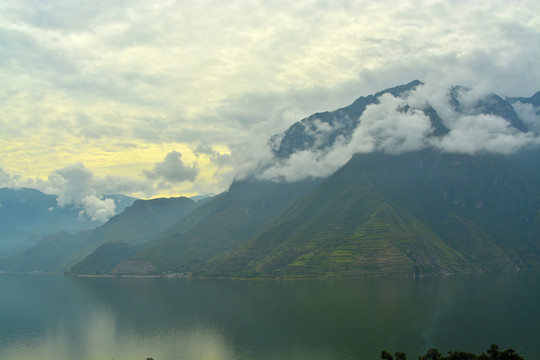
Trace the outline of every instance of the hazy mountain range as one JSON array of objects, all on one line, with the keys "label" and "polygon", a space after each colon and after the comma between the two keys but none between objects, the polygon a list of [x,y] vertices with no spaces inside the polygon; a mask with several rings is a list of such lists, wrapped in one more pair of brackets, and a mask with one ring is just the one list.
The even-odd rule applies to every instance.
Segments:
[{"label": "hazy mountain range", "polygon": [[[79,231],[92,229],[99,225],[103,224],[103,222],[91,219],[86,216],[82,216],[80,208],[71,204],[63,206],[58,205],[56,195],[45,194],[35,189],[24,188],[16,189],[0,188],[0,258],[23,250],[35,244],[41,237],[63,231],[75,233]],[[117,214],[121,212],[136,199],[122,195],[110,195],[103,198],[114,200],[116,206],[115,210]]]},{"label": "hazy mountain range", "polygon": [[[349,106],[331,112],[317,113],[294,124],[287,130],[270,138],[268,144],[273,156],[234,181],[227,192],[197,202],[186,198],[138,200],[100,227],[80,232],[66,225],[59,234],[51,232],[32,246],[0,261],[0,269],[15,271],[67,271],[73,274],[177,273],[195,276],[285,278],[356,277],[370,275],[414,276],[477,271],[512,270],[534,268],[540,266],[540,91],[529,98],[505,98],[460,87],[439,91],[417,81],[358,99]],[[9,209],[6,201],[1,199],[0,220],[7,224],[25,223],[22,215]],[[0,235],[8,239],[14,231],[5,227]]]}]

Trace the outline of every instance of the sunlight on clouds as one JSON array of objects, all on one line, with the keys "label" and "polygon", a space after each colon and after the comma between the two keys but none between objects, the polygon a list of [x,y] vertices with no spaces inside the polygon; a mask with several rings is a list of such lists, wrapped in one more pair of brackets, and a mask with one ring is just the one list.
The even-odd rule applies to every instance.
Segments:
[{"label": "sunlight on clouds", "polygon": [[[144,181],[143,170],[150,170],[164,159],[167,154],[174,151],[182,152],[182,161],[189,166],[197,165],[198,175],[194,182],[184,182],[162,184],[152,188],[150,184],[146,186],[130,184],[128,189],[118,189],[134,196],[144,198],[162,196],[196,195],[202,193],[216,193],[222,191],[221,177],[232,170],[230,166],[224,165],[217,165],[209,154],[195,154],[187,144],[172,143],[150,144],[138,141],[122,144],[115,143],[107,144],[105,140],[95,140],[79,146],[74,137],[73,142],[63,144],[47,151],[42,151],[39,141],[20,142],[16,144],[0,141],[0,150],[4,155],[1,164],[6,172],[12,175],[22,175],[21,181],[23,186],[36,186],[46,190],[43,184],[50,175],[51,170],[77,163],[81,163],[105,181],[111,182],[109,189],[114,190],[116,178],[136,179],[140,182]],[[225,155],[230,153],[226,147],[222,146],[212,148],[217,153]]]},{"label": "sunlight on clouds", "polygon": [[[235,174],[256,158],[269,137],[312,113],[346,106],[356,98],[418,78],[426,82],[487,88],[503,96],[531,96],[540,81],[537,46],[540,36],[540,17],[534,0],[509,3],[501,0],[487,2],[395,1],[249,1],[136,1],[118,2],[98,1],[77,3],[67,0],[39,2],[18,0],[0,3],[0,136],[1,166],[11,175],[18,174],[27,179],[45,179],[55,169],[80,162],[100,176],[123,176],[141,182],[143,170],[150,171],[172,151],[182,153],[182,162],[199,170],[194,182],[163,183],[155,194],[173,194],[224,191]],[[213,151],[201,152],[196,150],[202,143]]]}]

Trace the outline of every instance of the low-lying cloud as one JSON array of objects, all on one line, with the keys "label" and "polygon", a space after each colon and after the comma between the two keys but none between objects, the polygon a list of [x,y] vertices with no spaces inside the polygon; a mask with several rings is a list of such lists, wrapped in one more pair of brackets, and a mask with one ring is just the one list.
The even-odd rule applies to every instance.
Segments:
[{"label": "low-lying cloud", "polygon": [[93,178],[93,173],[81,163],[77,163],[54,171],[49,178],[51,185],[57,187],[56,193],[59,194],[57,201],[58,206],[63,207],[70,205],[81,209],[79,213],[80,217],[87,217],[94,221],[106,222],[110,217],[115,215],[116,203],[111,199],[106,199],[99,195],[94,187]]},{"label": "low-lying cloud", "polygon": [[540,108],[536,108],[531,104],[523,103],[519,101],[513,104],[513,108],[522,121],[526,124],[526,126],[537,134],[540,134]]},{"label": "low-lying cloud", "polygon": [[[367,153],[378,151],[393,155],[425,149],[442,152],[474,155],[486,153],[511,154],[526,146],[540,144],[539,137],[540,121],[537,110],[529,104],[518,104],[514,106],[518,115],[530,130],[526,132],[520,131],[504,118],[489,114],[478,113],[476,106],[489,95],[485,92],[475,89],[458,91],[457,96],[460,106],[459,111],[452,103],[448,89],[427,85],[422,85],[398,98],[388,93],[379,97],[378,103],[369,105],[361,115],[358,124],[349,139],[339,135],[330,147],[321,148],[319,142],[325,134],[337,129],[332,129],[328,123],[320,124],[320,119],[314,122],[314,129],[324,129],[315,133],[315,145],[309,149],[292,153],[288,158],[267,157],[267,162],[255,171],[258,178],[292,182],[311,177],[327,177],[345,164],[355,153]],[[434,108],[447,130],[445,134],[434,135],[435,128],[424,111],[430,107]]]},{"label": "low-lying cloud", "polygon": [[142,170],[145,177],[152,180],[161,179],[173,183],[177,183],[187,181],[194,181],[198,173],[196,166],[186,166],[181,159],[183,155],[179,152],[175,151],[171,151],[166,156],[164,160],[155,164],[153,170]]},{"label": "low-lying cloud", "polygon": [[450,132],[439,140],[433,142],[436,148],[448,153],[458,153],[475,154],[485,152],[491,153],[508,154],[514,153],[522,147],[533,143],[538,140],[532,132],[524,133],[510,126],[508,122],[502,118],[496,116],[483,114],[475,116],[464,116],[457,119],[452,125]]},{"label": "low-lying cloud", "polygon": [[57,206],[61,207],[70,206],[79,209],[79,217],[101,222],[105,222],[116,214],[116,205],[113,199],[104,197],[104,195],[141,193],[146,197],[151,197],[158,193],[165,188],[170,188],[171,183],[194,180],[198,172],[195,166],[190,167],[183,164],[180,152],[173,151],[166,155],[164,160],[155,164],[152,170],[143,170],[144,177],[138,178],[108,175],[103,177],[95,175],[93,171],[87,168],[81,161],[52,171],[47,179],[31,178],[23,178],[18,175],[12,175],[0,167],[0,187],[17,188],[26,187],[38,189],[44,193],[57,195]]}]

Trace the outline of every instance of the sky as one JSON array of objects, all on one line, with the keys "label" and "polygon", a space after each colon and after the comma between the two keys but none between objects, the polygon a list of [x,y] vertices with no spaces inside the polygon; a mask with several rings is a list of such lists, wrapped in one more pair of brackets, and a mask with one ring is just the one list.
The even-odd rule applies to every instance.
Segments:
[{"label": "sky", "polygon": [[[131,0],[12,0],[0,2],[0,187],[33,187],[59,196],[59,205],[73,203],[92,205],[110,215],[113,210],[101,195],[117,193],[143,198],[219,193],[226,190],[237,174],[268,155],[267,139],[310,114],[345,107],[357,98],[417,79],[441,87],[460,85],[505,96],[532,96],[540,87],[540,6],[537,0],[441,1],[360,1],[165,0],[145,1]],[[450,137],[444,146],[463,146]],[[413,114],[420,130],[425,120]],[[374,128],[362,128],[368,134]],[[397,100],[387,98],[386,104]]]}]

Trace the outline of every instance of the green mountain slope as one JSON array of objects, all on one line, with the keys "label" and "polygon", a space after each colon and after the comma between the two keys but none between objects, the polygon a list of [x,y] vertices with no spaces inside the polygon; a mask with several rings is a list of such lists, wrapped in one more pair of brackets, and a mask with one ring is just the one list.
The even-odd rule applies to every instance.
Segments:
[{"label": "green mountain slope", "polygon": [[[0,258],[10,256],[35,244],[40,238],[63,231],[71,233],[92,229],[104,223],[79,216],[80,209],[72,205],[61,207],[57,206],[57,195],[51,195],[45,194],[35,189],[25,188],[16,189],[0,188]],[[120,213],[136,199],[121,195],[109,195],[104,197],[115,201],[116,207],[115,212]]]},{"label": "green mountain slope", "polygon": [[188,216],[181,220],[168,231],[168,235],[160,237],[152,242],[153,246],[139,254],[135,259],[152,262],[155,267],[161,272],[171,271],[178,272],[190,271],[195,266],[199,265],[220,254],[233,250],[242,245],[250,239],[272,218],[280,213],[295,200],[309,193],[321,180],[310,180],[290,184],[248,179],[234,182],[228,191],[207,202]]},{"label": "green mountain slope", "polygon": [[71,274],[90,274],[101,275],[110,273],[117,265],[137,254],[137,250],[133,247],[125,243],[119,242],[105,243],[99,247],[91,254],[85,258],[80,262],[71,268],[69,272]]},{"label": "green mountain slope", "polygon": [[[471,100],[469,90],[461,87],[452,87],[443,101],[447,105],[424,103],[406,99],[422,82],[413,82],[357,99],[353,104],[335,111],[313,114],[268,140],[274,163],[261,162],[251,178],[233,182],[228,191],[196,205],[190,200],[155,200],[136,203],[121,214],[93,231],[73,235],[60,234],[44,240],[17,258],[9,258],[13,267],[43,271],[65,270],[82,260],[72,271],[76,273],[137,273],[139,268],[145,273],[188,273],[198,276],[287,278],[356,277],[370,275],[415,276],[473,271],[488,271],[536,267],[540,265],[540,155],[534,133],[537,123],[522,115],[531,109],[537,111],[538,97],[504,99],[494,94]],[[361,125],[367,141],[395,139],[396,147],[374,147],[372,154],[358,154],[326,180],[306,180],[295,183],[263,181],[265,170],[272,169],[281,177],[279,167],[299,172],[309,166],[331,165],[328,160],[343,161],[355,148],[344,148],[349,141],[361,143],[365,138],[355,138]],[[462,149],[444,147],[444,140],[454,139],[467,129],[455,119],[463,119],[485,129],[490,121],[506,124],[496,131],[486,133],[500,141],[519,138],[524,147],[513,155],[485,155],[485,151],[494,151],[491,143],[472,151],[476,156],[440,153],[437,149],[458,152]],[[373,121],[380,121],[397,114],[396,121],[403,122],[387,135],[385,128],[396,125],[371,126]],[[383,118],[361,114],[375,104],[391,112],[381,112]],[[423,128],[421,138],[407,137],[410,130]],[[385,93],[400,97],[399,106],[393,104]],[[409,141],[423,141],[417,146],[396,146]],[[409,122],[420,120],[412,115],[422,117],[421,127]],[[113,267],[124,260],[124,266],[116,272]],[[398,155],[391,155],[412,149],[425,149]],[[503,148],[500,153],[513,152],[512,147]],[[132,257],[130,246],[139,252]],[[325,161],[312,164],[313,158]]]},{"label": "green mountain slope", "polygon": [[96,229],[75,234],[61,233],[41,239],[36,245],[20,253],[6,259],[0,263],[0,268],[4,270],[19,271],[31,271],[62,272],[66,271],[92,253],[102,245],[106,243],[121,242],[136,246],[140,245],[156,236],[185,216],[197,207],[197,203],[187,197],[165,199],[137,200],[123,212]]},{"label": "green mountain slope", "polygon": [[[136,258],[156,264],[157,271],[185,272],[203,276],[282,276],[315,277],[336,275],[352,277],[368,274],[418,274],[530,267],[537,265],[537,236],[535,232],[539,206],[537,166],[538,147],[510,156],[474,156],[442,154],[433,149],[396,156],[377,153],[359,155],[306,197],[296,196],[269,211],[263,206],[251,206],[262,199],[276,201],[291,188],[306,190],[296,184],[276,184],[258,181],[234,183],[228,193],[219,196],[178,223],[164,236],[154,239],[151,247]],[[351,105],[331,112],[317,113],[298,122],[282,133],[271,138],[269,143],[277,162],[284,161],[299,151],[331,151],[338,143],[349,140],[361,120],[361,115],[369,105],[379,103],[379,97],[387,92],[401,97],[422,84],[418,80],[365,97],[360,97]],[[487,115],[504,119],[512,132],[525,134],[529,130],[509,102],[493,93],[469,103],[463,96],[470,90],[460,87],[452,87],[447,95],[448,104],[456,116]],[[427,104],[416,110],[426,115],[433,128],[427,139],[436,143],[452,131],[432,106]],[[519,164],[521,168],[509,165],[509,161]],[[241,197],[234,191],[242,187]],[[408,111],[408,105],[399,110]]]},{"label": "green mountain slope", "polygon": [[538,232],[540,208],[540,185],[537,179],[498,158],[440,154],[428,151],[401,155],[385,155],[381,153],[357,155],[346,165],[328,179],[310,195],[300,200],[273,221],[270,226],[245,246],[233,252],[219,256],[203,266],[194,269],[195,275],[208,276],[272,277],[353,277],[367,275],[411,275],[534,267],[540,265],[540,247]]},{"label": "green mountain slope", "polygon": [[161,198],[149,200],[137,200],[132,206],[125,209],[123,213],[110,219],[106,224],[95,230],[94,236],[101,239],[102,243],[109,242],[123,242],[133,245],[139,245],[151,239],[158,233],[169,227],[190,213],[197,207],[197,203],[190,199],[185,197],[179,197],[177,198]]},{"label": "green mountain slope", "polygon": [[92,230],[87,230],[76,234],[76,235],[65,232],[61,232],[42,238],[33,246],[17,254],[4,259],[0,263],[0,269],[3,270],[19,272],[30,272],[34,271],[47,272],[60,272],[66,270],[81,259],[76,255],[83,251],[85,242],[91,237]]}]

